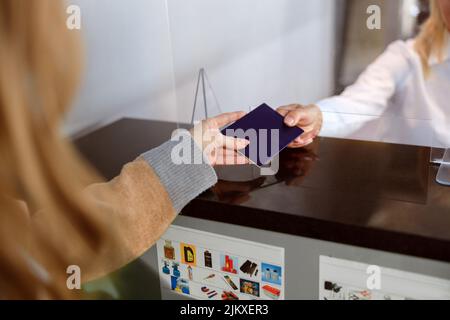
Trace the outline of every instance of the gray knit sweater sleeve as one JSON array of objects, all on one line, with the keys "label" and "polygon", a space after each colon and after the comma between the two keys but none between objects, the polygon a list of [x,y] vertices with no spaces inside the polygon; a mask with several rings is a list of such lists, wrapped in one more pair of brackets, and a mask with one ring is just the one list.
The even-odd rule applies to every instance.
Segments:
[{"label": "gray knit sweater sleeve", "polygon": [[[177,213],[192,200],[217,182],[217,176],[213,168],[203,160],[203,164],[175,164],[171,158],[172,149],[179,143],[175,141],[168,141],[158,147],[147,152],[140,156],[148,162],[158,176],[165,187],[173,203],[173,205]],[[195,152],[202,152],[195,142],[191,139],[192,144]]]}]

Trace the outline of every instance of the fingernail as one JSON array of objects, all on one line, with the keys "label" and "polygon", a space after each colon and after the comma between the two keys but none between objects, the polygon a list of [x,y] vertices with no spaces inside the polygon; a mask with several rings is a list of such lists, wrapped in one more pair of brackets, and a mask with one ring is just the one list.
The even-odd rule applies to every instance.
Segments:
[{"label": "fingernail", "polygon": [[302,141],[302,139],[300,138],[296,138],[295,141],[297,143],[301,143]]},{"label": "fingernail", "polygon": [[306,141],[305,144],[305,145],[310,144],[313,142],[313,139],[310,139]]},{"label": "fingernail", "polygon": [[291,126],[294,125],[294,119],[291,117],[286,117],[285,122],[287,124]]}]

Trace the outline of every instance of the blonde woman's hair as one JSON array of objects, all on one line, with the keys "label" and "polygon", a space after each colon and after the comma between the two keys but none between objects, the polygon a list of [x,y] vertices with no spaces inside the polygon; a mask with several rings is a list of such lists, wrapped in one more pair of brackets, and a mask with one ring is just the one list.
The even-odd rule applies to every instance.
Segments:
[{"label": "blonde woman's hair", "polygon": [[434,55],[440,60],[443,60],[444,50],[448,40],[448,28],[437,0],[430,0],[430,16],[423,25],[419,34],[416,39],[415,46],[415,51],[419,54],[424,72],[425,76],[428,76],[430,72],[429,58]]},{"label": "blonde woman's hair", "polygon": [[[0,0],[0,298],[64,298],[73,297],[66,286],[66,268],[73,263],[67,259],[67,253],[75,246],[82,246],[94,258],[108,237],[106,223],[100,216],[95,214],[95,207],[85,200],[81,191],[86,185],[99,180],[96,175],[80,158],[70,143],[60,136],[60,126],[63,115],[73,96],[79,79],[80,61],[80,50],[77,31],[70,31],[65,27],[66,16],[62,0]],[[64,237],[50,236],[53,227]],[[47,225],[41,225],[44,220]]]}]

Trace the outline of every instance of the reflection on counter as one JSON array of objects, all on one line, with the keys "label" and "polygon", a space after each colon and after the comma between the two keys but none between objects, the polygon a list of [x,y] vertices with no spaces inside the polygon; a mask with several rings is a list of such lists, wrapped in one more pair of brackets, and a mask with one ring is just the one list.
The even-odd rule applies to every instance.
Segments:
[{"label": "reflection on counter", "polygon": [[239,167],[233,167],[219,166],[215,168],[219,179],[218,183],[211,189],[220,201],[233,204],[242,204],[249,200],[251,192],[262,188],[266,188],[280,183],[284,183],[289,186],[297,186],[301,185],[305,177],[319,159],[317,152],[319,147],[320,140],[306,147],[298,149],[285,149],[279,156],[279,169],[275,176],[261,176],[259,167],[252,165],[243,165]]}]

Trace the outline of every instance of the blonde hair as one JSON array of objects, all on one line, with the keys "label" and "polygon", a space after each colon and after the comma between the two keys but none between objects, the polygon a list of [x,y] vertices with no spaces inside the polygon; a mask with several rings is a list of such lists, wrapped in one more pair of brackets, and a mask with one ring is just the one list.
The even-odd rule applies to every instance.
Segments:
[{"label": "blonde hair", "polygon": [[444,50],[448,40],[448,28],[437,0],[430,0],[430,16],[423,25],[420,32],[415,41],[415,49],[419,56],[421,61],[425,76],[428,76],[430,72],[429,58],[434,54],[439,60],[443,60]]},{"label": "blonde hair", "polygon": [[[99,180],[95,173],[82,161],[70,143],[60,136],[60,125],[63,115],[73,96],[79,79],[80,61],[80,50],[77,31],[70,31],[65,27],[66,16],[62,2],[54,0],[0,0],[0,284],[0,298],[62,298],[73,297],[66,288],[66,268],[71,264],[66,255],[75,241],[94,257],[108,237],[106,223],[96,212],[96,208],[85,199],[81,191],[86,185]],[[56,228],[63,237],[50,236],[49,228]],[[45,212],[45,219],[40,221],[38,212]],[[42,221],[51,224],[41,226]]]}]

